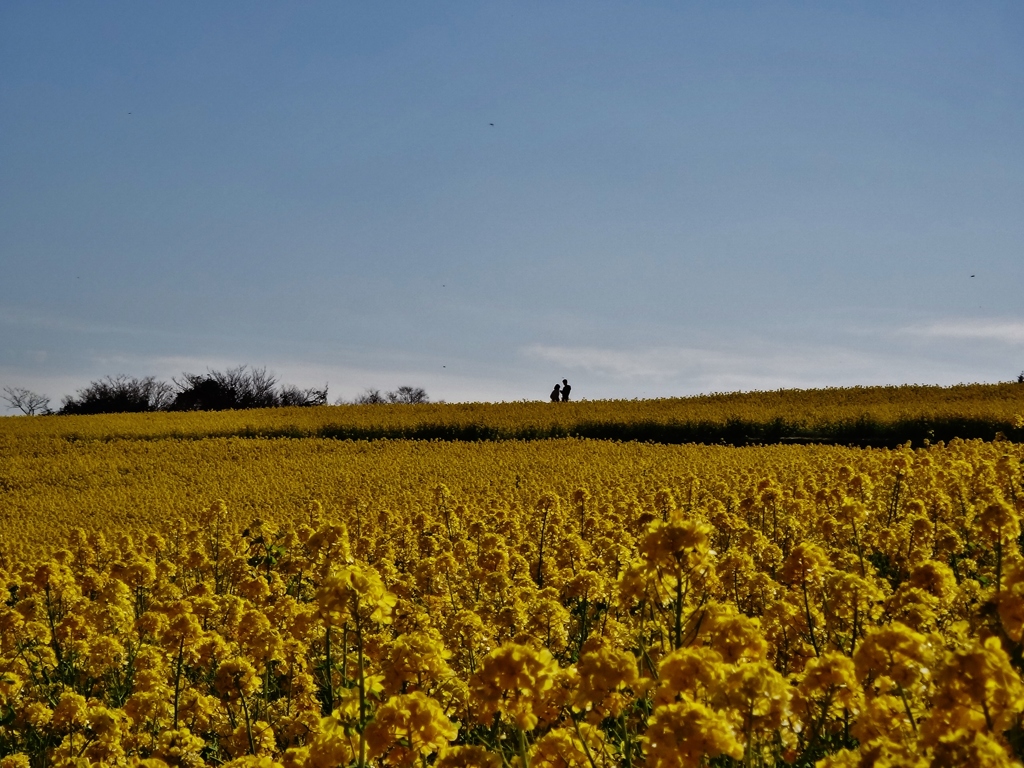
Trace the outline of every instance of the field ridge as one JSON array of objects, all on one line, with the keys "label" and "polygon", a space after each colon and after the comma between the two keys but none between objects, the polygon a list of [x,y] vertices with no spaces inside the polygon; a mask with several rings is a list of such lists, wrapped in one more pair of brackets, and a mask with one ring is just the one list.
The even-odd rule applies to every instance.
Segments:
[{"label": "field ridge", "polygon": [[0,419],[0,440],[35,436],[71,440],[148,439],[194,439],[212,437],[272,438],[320,438],[362,440],[397,439],[463,441],[533,440],[570,437],[677,444],[692,443],[741,445],[794,442],[819,442],[890,448],[910,441],[914,446],[957,438],[1024,441],[1024,384],[961,384],[950,387],[909,385],[709,394],[683,398],[587,401],[554,404],[544,402],[423,404],[419,405],[351,405],[207,412],[56,416]]}]

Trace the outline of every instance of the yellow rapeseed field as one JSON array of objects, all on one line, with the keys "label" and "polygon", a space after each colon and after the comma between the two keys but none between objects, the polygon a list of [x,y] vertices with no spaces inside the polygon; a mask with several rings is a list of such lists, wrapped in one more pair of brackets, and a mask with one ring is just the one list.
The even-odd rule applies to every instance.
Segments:
[{"label": "yellow rapeseed field", "polygon": [[[1012,442],[953,441],[916,448],[661,445],[574,439],[472,442],[216,437],[279,415],[262,414],[9,419],[0,432],[0,767],[88,766],[412,766],[842,766],[1016,766],[1024,752],[1024,576],[1020,517],[1024,507],[1024,447]],[[393,419],[423,418],[398,408]]]},{"label": "yellow rapeseed field", "polygon": [[[815,434],[842,442],[878,438],[872,445],[903,443],[906,439],[962,437],[992,437],[996,430],[1024,439],[1024,384],[1007,383],[962,385],[950,387],[920,386],[861,387],[721,394],[651,400],[585,401],[553,404],[542,402],[352,406],[331,406],[212,412],[131,414],[0,420],[0,449],[9,439],[45,436],[84,440],[226,437],[232,436],[360,438],[527,439],[569,436],[678,442],[722,442],[740,444],[751,438]],[[928,433],[950,429],[950,435]]]}]

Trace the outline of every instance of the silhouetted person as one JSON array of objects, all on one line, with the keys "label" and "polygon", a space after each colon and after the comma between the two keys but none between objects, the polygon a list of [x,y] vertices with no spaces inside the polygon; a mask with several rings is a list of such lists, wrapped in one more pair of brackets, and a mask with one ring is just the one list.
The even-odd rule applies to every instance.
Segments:
[{"label": "silhouetted person", "polygon": [[561,401],[565,402],[569,401],[569,397],[571,388],[566,379],[562,379],[561,397]]},{"label": "silhouetted person", "polygon": [[550,400],[553,402],[559,402],[560,388],[558,384],[556,384],[553,389],[550,396]]}]

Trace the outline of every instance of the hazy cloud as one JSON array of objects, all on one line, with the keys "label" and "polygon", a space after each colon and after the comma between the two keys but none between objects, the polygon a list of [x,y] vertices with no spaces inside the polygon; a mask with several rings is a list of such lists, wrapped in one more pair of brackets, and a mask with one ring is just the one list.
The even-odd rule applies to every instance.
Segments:
[{"label": "hazy cloud", "polygon": [[118,324],[99,322],[51,313],[31,311],[9,306],[0,306],[0,327],[9,327],[12,331],[17,328],[24,329],[33,329],[64,334],[91,334],[108,336],[115,335],[143,336],[152,332],[148,330],[128,323]]},{"label": "hazy cloud", "polygon": [[903,329],[904,333],[929,338],[997,341],[1012,344],[1024,344],[1024,321],[1016,320],[954,319],[947,319],[928,324],[908,327]]},{"label": "hazy cloud", "polygon": [[723,349],[689,347],[657,347],[630,349],[534,345],[522,349],[524,356],[560,366],[559,370],[587,377],[603,392],[615,388],[631,391],[644,382],[660,395],[716,391],[761,390],[793,387],[804,388],[913,382],[951,384],[976,378],[968,366],[956,367],[947,362],[912,356],[899,349],[887,353],[825,345],[776,344],[752,340]]},{"label": "hazy cloud", "polygon": [[727,353],[695,348],[682,348],[660,347],[627,350],[592,347],[574,347],[542,345],[538,344],[526,347],[523,351],[526,356],[558,364],[568,368],[621,378],[654,378],[659,379],[674,378],[687,369],[712,367],[723,368],[736,367],[741,359]]}]

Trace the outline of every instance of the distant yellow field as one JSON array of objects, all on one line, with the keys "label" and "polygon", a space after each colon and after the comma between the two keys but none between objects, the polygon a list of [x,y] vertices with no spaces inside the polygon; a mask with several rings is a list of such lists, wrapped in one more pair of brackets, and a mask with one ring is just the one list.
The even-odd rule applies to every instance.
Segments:
[{"label": "distant yellow field", "polygon": [[567,498],[579,487],[589,488],[597,505],[610,506],[621,496],[647,498],[662,487],[683,488],[694,482],[735,483],[736,490],[777,473],[776,465],[797,478],[818,473],[836,462],[856,459],[860,451],[833,447],[768,447],[739,450],[697,446],[665,446],[576,439],[496,442],[344,441],[317,439],[249,439],[237,438],[69,441],[50,437],[17,440],[18,450],[8,453],[0,471],[0,552],[26,557],[62,546],[76,526],[112,537],[124,532],[166,530],[178,520],[193,522],[217,499],[225,499],[231,519],[242,525],[256,516],[276,525],[302,522],[310,501],[320,501],[329,517],[353,526],[366,514],[375,515],[384,510],[404,516],[433,511],[435,486],[445,483],[459,503],[501,503],[513,510],[529,510],[544,492]]},{"label": "distant yellow field", "polygon": [[908,440],[991,437],[999,430],[1007,436],[1024,439],[1024,384],[998,384],[945,387],[905,386],[759,392],[653,400],[573,402],[568,403],[524,402],[515,403],[336,406],[241,411],[0,419],[0,441],[39,435],[83,440],[127,438],[255,436],[476,439],[541,438],[571,436],[680,442],[721,442],[741,444],[748,438],[772,440],[789,435],[815,435],[843,442],[865,441],[892,446]]}]

